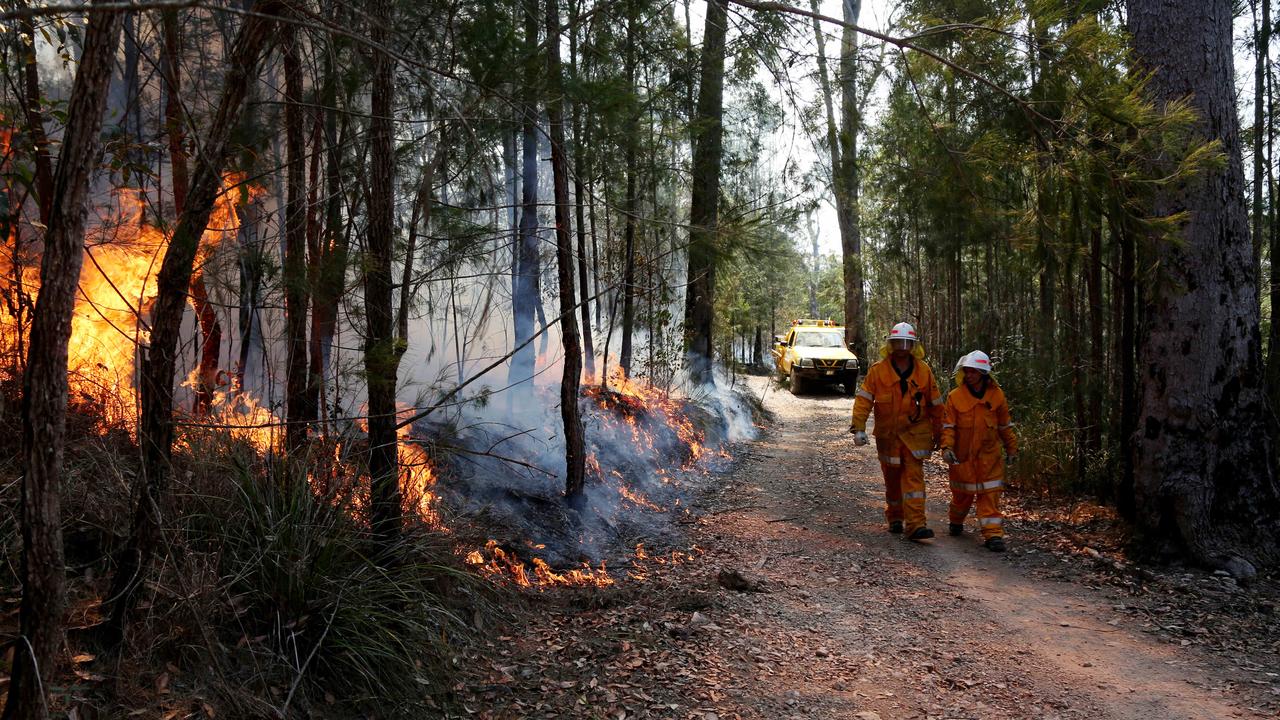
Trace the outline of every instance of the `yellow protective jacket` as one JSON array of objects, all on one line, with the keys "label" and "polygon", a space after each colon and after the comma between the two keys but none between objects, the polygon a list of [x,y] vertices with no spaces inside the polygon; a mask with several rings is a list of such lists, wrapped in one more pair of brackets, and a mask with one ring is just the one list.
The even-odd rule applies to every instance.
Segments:
[{"label": "yellow protective jacket", "polygon": [[886,358],[879,361],[870,367],[856,396],[852,412],[852,428],[864,432],[868,417],[874,408],[874,435],[881,443],[898,437],[918,456],[933,449],[941,433],[943,399],[932,371],[922,359],[914,358],[914,367],[906,379],[904,393],[903,380],[893,367],[891,360]]},{"label": "yellow protective jacket", "polygon": [[1003,445],[1006,455],[1012,456],[1017,454],[1017,440],[1012,428],[1010,412],[1005,395],[994,379],[990,379],[982,398],[978,398],[963,384],[950,392],[945,404],[941,448],[953,450],[961,463],[948,467],[951,482],[965,485],[968,492],[979,492],[999,489],[1004,475],[1004,464],[1000,456],[1000,446]]}]

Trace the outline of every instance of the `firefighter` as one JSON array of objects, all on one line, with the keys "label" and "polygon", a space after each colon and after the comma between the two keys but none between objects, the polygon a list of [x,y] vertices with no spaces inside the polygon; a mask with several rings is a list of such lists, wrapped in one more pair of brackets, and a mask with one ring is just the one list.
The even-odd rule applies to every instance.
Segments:
[{"label": "firefighter", "polygon": [[[942,436],[943,459],[947,463],[952,495],[949,511],[949,535],[961,536],[965,518],[976,500],[976,512],[979,528],[986,547],[995,552],[1004,552],[1005,544],[999,501],[1004,485],[1005,465],[1015,463],[1017,456],[1017,440],[1012,428],[1008,403],[1002,390],[991,375],[991,359],[983,351],[974,351],[961,358],[957,366],[956,388],[949,393],[944,409]],[[1001,462],[1001,445],[1005,456]]]},{"label": "firefighter", "polygon": [[932,371],[923,359],[924,351],[911,324],[903,322],[893,327],[880,351],[881,360],[869,368],[853,405],[851,431],[856,446],[867,445],[868,439],[865,429],[868,417],[874,408],[874,438],[885,483],[886,505],[885,514],[891,533],[905,533],[909,540],[921,540],[934,537],[934,532],[926,524],[923,462],[940,443],[943,399]]}]

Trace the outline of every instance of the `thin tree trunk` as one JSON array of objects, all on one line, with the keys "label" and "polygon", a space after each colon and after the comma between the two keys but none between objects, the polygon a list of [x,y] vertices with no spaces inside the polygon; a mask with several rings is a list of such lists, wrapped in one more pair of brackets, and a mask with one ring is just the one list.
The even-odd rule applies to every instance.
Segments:
[{"label": "thin tree trunk", "polygon": [[26,118],[27,131],[34,147],[34,182],[41,223],[48,227],[53,207],[54,183],[53,164],[48,151],[49,140],[44,127],[44,117],[41,111],[42,99],[40,88],[38,63],[36,53],[38,47],[34,23],[30,17],[24,17],[20,22],[21,32],[25,36],[22,49],[23,63],[21,104]]},{"label": "thin tree trunk", "polygon": [[[858,33],[846,24],[842,33],[841,58],[841,127],[839,136],[841,148],[840,166],[836,170],[841,177],[840,189],[845,198],[839,211],[845,218],[841,225],[841,236],[845,298],[845,342],[861,355],[868,349],[864,323],[860,213],[859,209],[860,179],[857,144],[861,118],[858,105],[857,72]],[[850,25],[858,23],[862,0],[843,0],[843,20]]]},{"label": "thin tree trunk", "polygon": [[1089,323],[1090,345],[1086,389],[1088,400],[1086,443],[1086,457],[1094,457],[1102,450],[1103,393],[1105,372],[1104,363],[1104,319],[1102,289],[1102,236],[1103,230],[1100,217],[1090,216],[1089,252],[1085,277],[1087,298],[1089,309]]},{"label": "thin tree trunk", "polygon": [[546,12],[548,95],[547,108],[554,182],[555,216],[557,243],[557,260],[560,303],[560,326],[564,355],[560,400],[563,428],[565,436],[566,470],[565,493],[567,499],[576,503],[582,499],[585,479],[585,439],[578,401],[582,361],[575,314],[576,306],[568,185],[568,172],[564,144],[563,97],[559,51],[561,29],[558,13],[558,0],[547,0]]},{"label": "thin tree trunk", "polygon": [[[182,39],[176,10],[165,10],[162,14],[162,27],[164,50],[161,65],[165,94],[165,128],[169,151],[171,184],[173,195],[175,216],[180,217],[184,211],[189,184],[189,173],[184,145],[185,127],[181,101],[182,88],[180,64],[182,48]],[[203,416],[210,411],[217,386],[217,367],[221,342],[221,329],[214,307],[210,302],[202,268],[196,267],[190,285],[190,299],[195,312],[200,333],[200,354],[196,375],[194,413]]]},{"label": "thin tree trunk", "polygon": [[1269,63],[1269,46],[1271,30],[1271,0],[1261,0],[1261,18],[1255,14],[1255,21],[1260,21],[1255,40],[1255,77],[1254,108],[1252,229],[1253,239],[1254,267],[1261,278],[1261,259],[1264,242],[1264,141],[1264,98],[1266,94],[1266,80]]},{"label": "thin tree trunk", "polygon": [[[318,251],[313,259],[315,277],[312,299],[312,320],[309,351],[310,397],[308,401],[315,408],[323,428],[329,414],[326,407],[328,394],[325,388],[334,336],[336,331],[338,306],[344,290],[349,236],[344,225],[342,207],[341,154],[337,124],[338,109],[337,78],[334,60],[335,49],[331,44],[324,52],[324,77],[321,92],[324,109],[322,134],[325,147],[325,206],[323,228],[317,243]],[[321,150],[317,147],[314,151],[319,155]]]},{"label": "thin tree trunk", "polygon": [[[367,333],[364,356],[368,388],[368,426],[371,515],[373,531],[389,551],[401,533],[402,513],[398,468],[395,401],[398,366],[404,348],[396,342],[393,325],[392,293],[392,259],[394,244],[395,170],[393,114],[395,110],[394,60],[385,52],[372,52],[372,75],[370,133],[371,152],[368,235],[364,278]],[[371,39],[376,47],[386,46],[393,22],[393,8],[390,0],[373,0],[368,5]]]},{"label": "thin tree trunk", "polygon": [[701,78],[695,123],[693,160],[685,318],[686,350],[691,379],[696,384],[712,384],[714,299],[718,240],[718,207],[723,131],[723,84],[727,22],[727,0],[711,0],[707,6],[702,54]]},{"label": "thin tree trunk", "polygon": [[20,635],[13,647],[12,672],[3,716],[5,720],[47,719],[48,715],[46,688],[58,677],[57,664],[63,633],[65,567],[61,521],[61,489],[66,410],[68,395],[67,363],[71,324],[81,267],[90,177],[100,158],[103,115],[125,13],[95,13],[86,30],[83,54],[67,107],[68,119],[56,173],[49,196],[50,208],[40,273],[41,285],[31,328],[28,359],[24,374],[21,412],[23,473],[20,506],[22,533]]},{"label": "thin tree trunk", "polygon": [[284,240],[285,244],[283,276],[285,303],[287,360],[286,365],[286,447],[289,454],[300,452],[306,441],[309,428],[315,420],[315,408],[310,404],[307,323],[309,296],[306,247],[308,214],[305,175],[306,150],[302,103],[303,81],[299,30],[288,26],[282,41],[284,84],[284,123],[286,150],[286,198]]},{"label": "thin tree trunk", "polygon": [[[537,230],[537,186],[538,140],[536,131],[538,114],[536,105],[538,73],[536,65],[531,58],[526,64],[522,122],[522,203],[518,252],[518,265],[513,302],[515,344],[522,344],[533,335],[535,318],[541,303],[539,288],[540,263]],[[535,364],[534,346],[529,343],[513,355],[508,384],[518,386],[517,395],[531,391]],[[524,0],[524,19],[525,45],[532,50],[537,45],[539,8],[537,0]]]},{"label": "thin tree trunk", "polygon": [[247,17],[235,41],[228,64],[224,88],[197,166],[184,211],[179,219],[159,271],[150,346],[141,371],[141,418],[139,435],[143,464],[130,538],[120,556],[109,596],[113,601],[106,628],[108,643],[115,645],[122,641],[126,622],[159,539],[160,506],[167,491],[173,438],[173,386],[181,322],[197,250],[221,186],[221,173],[228,154],[228,140],[249,84],[256,73],[257,63],[276,26],[277,3],[269,0],[256,4],[256,13]]},{"label": "thin tree trunk", "polygon": [[1280,561],[1280,487],[1276,476],[1274,446],[1273,417],[1268,408],[1262,367],[1257,277],[1252,271],[1252,253],[1233,85],[1232,4],[1229,0],[1130,0],[1128,21],[1138,67],[1151,72],[1149,90],[1160,105],[1188,98],[1201,119],[1192,129],[1204,142],[1220,142],[1226,163],[1203,170],[1197,181],[1163,188],[1150,209],[1157,218],[1188,212],[1177,239],[1152,243],[1152,264],[1165,275],[1149,287],[1141,347],[1141,401],[1135,445],[1135,484],[1139,528],[1166,549],[1186,551],[1193,559],[1244,578],[1253,577],[1257,566]]},{"label": "thin tree trunk", "polygon": [[[587,377],[595,376],[595,364],[593,340],[590,318],[590,302],[586,299],[588,295],[588,258],[586,244],[585,207],[586,203],[584,176],[586,169],[586,145],[588,141],[584,133],[584,126],[581,116],[585,103],[571,103],[572,125],[574,148],[574,191],[576,222],[578,287],[583,298],[581,309],[583,352]],[[578,63],[578,34],[579,0],[570,0],[570,72],[575,81],[580,81]]]},{"label": "thin tree trunk", "polygon": [[622,289],[623,301],[619,366],[625,378],[631,376],[633,329],[635,317],[635,248],[638,216],[637,180],[638,108],[635,46],[637,42],[637,24],[635,1],[629,1],[626,5],[627,19],[624,70],[628,85],[629,101],[627,105],[624,136],[624,164],[626,196],[624,202],[625,225],[624,232],[623,277]]}]

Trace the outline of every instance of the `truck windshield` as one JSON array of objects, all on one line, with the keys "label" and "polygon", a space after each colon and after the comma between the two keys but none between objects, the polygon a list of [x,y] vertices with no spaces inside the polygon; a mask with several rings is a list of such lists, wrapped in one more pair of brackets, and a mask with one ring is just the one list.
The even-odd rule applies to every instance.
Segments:
[{"label": "truck windshield", "polygon": [[811,347],[834,348],[843,347],[843,337],[841,334],[832,332],[797,332],[795,338],[793,345],[799,347]]}]

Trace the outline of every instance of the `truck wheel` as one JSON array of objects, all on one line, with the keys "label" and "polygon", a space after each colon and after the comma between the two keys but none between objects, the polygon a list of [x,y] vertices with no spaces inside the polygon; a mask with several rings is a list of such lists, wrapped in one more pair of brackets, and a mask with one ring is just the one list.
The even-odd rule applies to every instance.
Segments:
[{"label": "truck wheel", "polygon": [[858,376],[854,374],[845,375],[845,379],[843,383],[844,391],[846,395],[851,396],[855,395],[858,387],[857,382]]},{"label": "truck wheel", "polygon": [[803,391],[803,380],[797,372],[795,368],[793,367],[790,372],[789,383],[790,390],[793,395],[800,395]]}]

